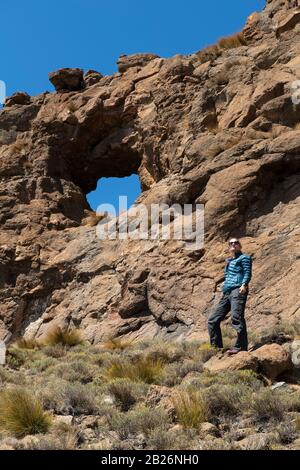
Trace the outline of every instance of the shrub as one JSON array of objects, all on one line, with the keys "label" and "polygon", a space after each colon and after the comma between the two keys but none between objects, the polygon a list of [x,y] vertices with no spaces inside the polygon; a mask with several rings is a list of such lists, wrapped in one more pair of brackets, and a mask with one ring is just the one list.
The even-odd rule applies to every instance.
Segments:
[{"label": "shrub", "polygon": [[195,442],[195,438],[197,438],[197,434],[195,433],[184,431],[167,430],[165,429],[157,428],[150,432],[147,442],[147,449],[156,450],[184,450],[196,448],[197,443]]},{"label": "shrub", "polygon": [[55,381],[41,383],[39,387],[39,391],[44,408],[51,410],[58,414],[68,415],[91,414],[95,413],[97,409],[96,397],[88,387],[80,383],[76,382],[72,384],[60,379],[56,379]]},{"label": "shrub", "polygon": [[241,409],[242,405],[246,399],[249,395],[249,389],[246,387],[236,385],[214,385],[208,388],[205,392],[205,398],[208,405],[209,413],[212,418],[216,417],[225,416],[236,416]]},{"label": "shrub", "polygon": [[48,356],[59,359],[60,358],[64,357],[67,353],[67,351],[66,347],[62,344],[58,343],[60,344],[58,344],[51,346],[45,346],[43,349],[43,353]]},{"label": "shrub", "polygon": [[289,411],[300,412],[300,397],[299,393],[284,393],[283,400],[285,401],[286,405],[286,407]]},{"label": "shrub", "polygon": [[218,352],[218,349],[208,343],[204,343],[199,346],[200,357],[203,363],[207,361]]},{"label": "shrub", "polygon": [[297,429],[295,423],[287,422],[282,422],[284,423],[280,423],[279,427],[277,429],[280,443],[286,445],[292,443],[297,437]]},{"label": "shrub", "polygon": [[42,372],[54,365],[56,364],[57,360],[51,357],[48,357],[46,356],[31,362],[31,363],[28,364],[28,368],[30,368],[31,372]]},{"label": "shrub", "polygon": [[72,347],[83,344],[84,342],[82,335],[80,331],[76,329],[70,330],[63,330],[57,326],[49,330],[43,339],[43,344],[47,346],[53,346],[59,344],[70,347]]},{"label": "shrub", "polygon": [[178,422],[184,426],[184,428],[198,428],[202,422],[206,421],[208,417],[208,411],[207,404],[203,396],[200,392],[194,390],[178,391],[173,398],[173,402],[175,409],[177,417]]},{"label": "shrub", "polygon": [[82,360],[78,360],[71,362],[64,362],[57,365],[48,370],[49,374],[54,374],[58,377],[62,378],[70,382],[80,382],[85,383],[92,382],[98,371],[97,367],[86,363],[86,361]]},{"label": "shrub", "polygon": [[40,402],[36,398],[31,396],[28,392],[18,389],[9,389],[0,393],[0,427],[11,434],[18,438],[24,437],[29,434],[46,433],[50,427],[51,421],[51,417],[44,410]]},{"label": "shrub", "polygon": [[110,425],[113,430],[117,431],[121,439],[126,439],[132,435],[142,433],[148,436],[154,429],[158,428],[161,430],[166,429],[169,423],[169,418],[166,412],[159,408],[155,409],[149,409],[144,406],[141,406],[126,413],[119,413],[114,415],[110,420]]},{"label": "shrub", "polygon": [[127,378],[134,381],[141,381],[149,384],[153,383],[157,381],[161,375],[163,371],[163,365],[162,361],[158,360],[152,360],[151,358],[143,357],[138,357],[132,362],[125,361],[123,360],[113,361],[110,365],[106,371],[106,375],[108,379],[122,378]]},{"label": "shrub", "polygon": [[65,409],[63,410],[69,414],[81,415],[79,414],[92,414],[97,411],[97,407],[94,396],[92,394],[85,386],[79,383],[72,384],[67,384],[63,390],[62,393],[63,400],[65,404]]},{"label": "shrub", "polygon": [[14,369],[18,369],[25,364],[26,367],[31,366],[32,361],[41,358],[42,355],[41,352],[35,349],[27,349],[19,348],[13,345],[7,350],[7,365]]},{"label": "shrub", "polygon": [[199,372],[199,373],[203,371],[203,367],[202,363],[189,360],[178,364],[172,364],[168,366],[164,369],[164,373],[159,381],[160,385],[165,385],[169,387],[172,387],[181,383],[184,377],[188,374],[194,372]]},{"label": "shrub", "polygon": [[280,422],[283,418],[285,409],[285,405],[283,401],[280,396],[273,391],[269,389],[264,389],[254,394],[251,403],[251,409],[253,413],[256,420],[260,421],[264,421],[273,419]]}]

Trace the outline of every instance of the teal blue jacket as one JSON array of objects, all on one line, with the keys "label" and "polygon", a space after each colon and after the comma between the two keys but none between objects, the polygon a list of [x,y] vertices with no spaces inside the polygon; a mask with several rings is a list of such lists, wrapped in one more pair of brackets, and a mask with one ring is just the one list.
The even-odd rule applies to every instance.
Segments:
[{"label": "teal blue jacket", "polygon": [[248,285],[251,279],[252,275],[252,257],[241,252],[240,252],[236,254],[234,258],[227,258],[225,268],[224,270],[225,278],[223,289],[225,293],[229,292],[233,289],[239,287],[243,284]]}]

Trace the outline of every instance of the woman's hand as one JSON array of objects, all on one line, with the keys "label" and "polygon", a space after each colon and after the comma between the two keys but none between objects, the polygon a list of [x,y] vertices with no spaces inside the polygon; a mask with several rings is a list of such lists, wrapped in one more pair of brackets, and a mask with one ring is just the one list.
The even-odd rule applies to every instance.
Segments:
[{"label": "woman's hand", "polygon": [[247,287],[244,285],[242,285],[239,290],[239,291],[241,294],[245,294],[247,291]]}]

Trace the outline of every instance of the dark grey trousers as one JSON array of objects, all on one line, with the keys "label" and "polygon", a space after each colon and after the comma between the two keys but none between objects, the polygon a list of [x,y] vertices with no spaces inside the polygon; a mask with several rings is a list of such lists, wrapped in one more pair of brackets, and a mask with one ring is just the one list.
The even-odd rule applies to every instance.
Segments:
[{"label": "dark grey trousers", "polygon": [[229,293],[224,293],[219,303],[216,308],[210,316],[208,320],[208,327],[211,345],[221,348],[223,348],[223,343],[220,325],[230,311],[231,309],[231,315],[232,325],[237,333],[237,338],[235,347],[246,351],[248,348],[248,343],[246,323],[244,315],[245,313],[245,308],[248,294],[248,290],[245,294],[240,294],[239,288],[235,288]]}]

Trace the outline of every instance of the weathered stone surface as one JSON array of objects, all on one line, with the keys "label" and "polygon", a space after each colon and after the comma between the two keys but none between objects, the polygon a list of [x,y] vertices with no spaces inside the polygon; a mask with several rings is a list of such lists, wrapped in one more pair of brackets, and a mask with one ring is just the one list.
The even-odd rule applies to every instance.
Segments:
[{"label": "weathered stone surface", "polygon": [[277,344],[273,344],[269,345],[265,345],[258,349],[251,354],[258,360],[259,366],[259,370],[269,378],[274,379],[284,372],[292,369],[293,365],[291,359],[291,355],[281,346]]},{"label": "weathered stone surface", "polygon": [[[58,93],[44,93],[29,99],[19,94],[17,100],[0,110],[0,340],[10,331],[13,339],[19,334],[41,337],[53,324],[81,327],[90,341],[97,343],[108,337],[121,335],[136,339],[159,335],[168,338],[207,339],[207,317],[220,298],[225,257],[224,240],[231,236],[241,237],[245,252],[254,255],[253,275],[247,308],[248,327],[259,331],[283,321],[295,321],[300,318],[298,284],[300,272],[299,254],[300,232],[300,135],[297,125],[300,121],[300,107],[292,102],[290,84],[299,78],[300,41],[297,26],[284,32],[284,41],[276,39],[276,24],[287,16],[282,2],[274,0],[250,20],[248,45],[223,51],[203,63],[197,54],[160,58],[154,54],[137,54],[119,58],[119,72],[102,78],[92,70],[84,75],[81,69],[63,69],[53,73],[51,79]],[[205,244],[202,250],[188,250],[182,240],[102,240],[97,237],[96,226],[86,196],[102,177],[124,177],[135,173],[139,176],[142,192],[136,202],[148,206],[153,203],[179,204],[202,203],[205,207]]]},{"label": "weathered stone surface", "polygon": [[294,11],[289,14],[281,21],[279,23],[276,29],[277,34],[280,35],[285,32],[295,27],[300,21],[300,11]]},{"label": "weathered stone surface", "polygon": [[214,356],[204,364],[204,369],[216,373],[225,370],[242,370],[246,369],[255,371],[261,373],[270,379],[273,380],[282,373],[290,370],[293,366],[291,359],[291,353],[281,346],[277,344],[267,344],[252,352],[245,352],[243,351],[234,356],[220,355]]},{"label": "weathered stone surface", "polygon": [[256,358],[251,354],[243,351],[233,356],[214,356],[210,359],[204,365],[204,369],[215,373],[220,372],[224,370],[244,370],[246,369],[256,371],[258,367],[258,362]]},{"label": "weathered stone surface", "polygon": [[49,79],[57,91],[67,90],[72,91],[80,90],[83,85],[83,70],[76,68],[63,68],[53,72],[49,73]]},{"label": "weathered stone surface", "polygon": [[90,86],[96,84],[94,83],[98,83],[103,76],[101,73],[94,70],[89,70],[84,74],[83,78],[85,86]]},{"label": "weathered stone surface", "polygon": [[25,92],[16,92],[11,96],[5,99],[5,106],[8,107],[15,105],[13,104],[21,105],[25,105],[30,104],[31,100],[30,96]]},{"label": "weathered stone surface", "polygon": [[150,53],[140,53],[138,54],[127,55],[125,54],[120,56],[117,62],[118,69],[120,73],[124,73],[127,70],[132,67],[141,67],[145,66],[148,62],[154,59],[159,57],[158,55]]}]

